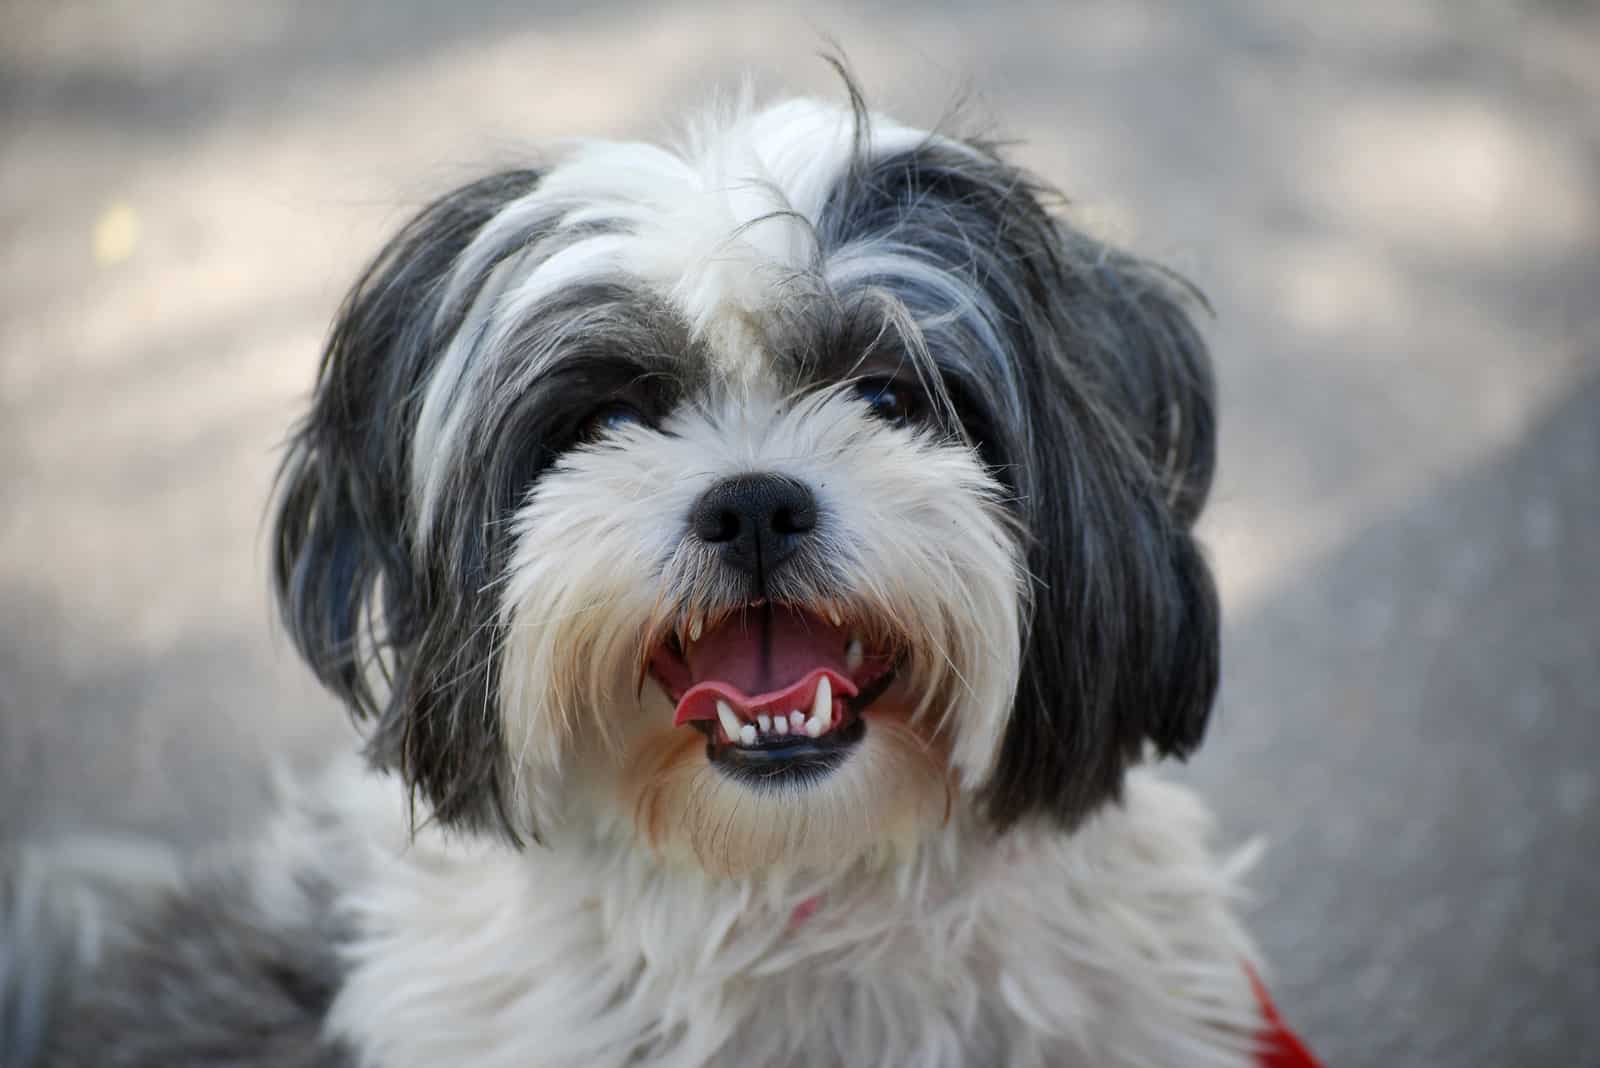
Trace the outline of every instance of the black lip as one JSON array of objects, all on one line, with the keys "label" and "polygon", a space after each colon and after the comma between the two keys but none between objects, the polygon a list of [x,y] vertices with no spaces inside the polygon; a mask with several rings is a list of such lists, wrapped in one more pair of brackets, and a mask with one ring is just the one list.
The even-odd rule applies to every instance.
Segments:
[{"label": "black lip", "polygon": [[867,723],[863,713],[893,682],[897,671],[889,670],[849,701],[851,721],[843,727],[818,738],[787,736],[768,740],[760,745],[748,748],[716,742],[714,727],[707,723],[695,723],[708,734],[707,755],[709,762],[724,774],[754,786],[764,787],[807,783],[824,777],[841,766],[866,733]]},{"label": "black lip", "polygon": [[808,782],[824,777],[840,766],[865,734],[867,725],[864,717],[856,716],[849,724],[818,739],[788,737],[750,748],[708,742],[708,760],[723,773],[752,785],[769,786]]}]

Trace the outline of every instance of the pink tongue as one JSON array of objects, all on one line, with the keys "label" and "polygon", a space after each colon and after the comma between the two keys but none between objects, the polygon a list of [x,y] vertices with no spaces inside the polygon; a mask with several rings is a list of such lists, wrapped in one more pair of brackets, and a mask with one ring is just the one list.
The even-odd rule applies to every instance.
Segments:
[{"label": "pink tongue", "polygon": [[837,708],[841,700],[856,696],[858,689],[849,679],[830,669],[815,670],[788,687],[751,696],[721,681],[711,680],[694,685],[679,701],[674,718],[674,726],[697,720],[715,720],[717,701],[726,701],[742,721],[753,720],[760,712],[781,718],[796,710],[808,717],[812,714],[814,700],[819,682],[824,677],[829,678],[833,701],[833,717],[837,719]]},{"label": "pink tongue", "polygon": [[842,675],[847,674],[844,658],[848,632],[808,615],[777,607],[768,612],[753,608],[736,614],[692,644],[687,659],[694,682],[718,680],[746,693],[759,693],[787,686],[817,667],[830,667]]},{"label": "pink tongue", "polygon": [[692,683],[678,703],[674,724],[716,718],[715,701],[725,700],[746,719],[760,712],[784,714],[797,708],[809,715],[818,682],[826,674],[836,699],[855,696],[859,689],[849,678],[845,663],[846,631],[826,624],[814,617],[780,608],[769,612],[750,610],[737,614],[693,644],[687,660]]}]

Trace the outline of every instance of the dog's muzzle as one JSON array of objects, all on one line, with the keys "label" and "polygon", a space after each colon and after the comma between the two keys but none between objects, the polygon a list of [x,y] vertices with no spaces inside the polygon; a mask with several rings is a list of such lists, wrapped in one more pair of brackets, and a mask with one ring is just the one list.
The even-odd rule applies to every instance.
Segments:
[{"label": "dog's muzzle", "polygon": [[789,780],[830,771],[839,765],[864,735],[868,724],[862,714],[892,683],[897,662],[894,643],[875,636],[879,632],[866,624],[851,624],[834,608],[819,610],[761,600],[738,607],[714,619],[696,619],[667,637],[653,652],[648,668],[676,705],[674,724],[692,726],[707,735],[709,759],[728,773],[758,780]]}]

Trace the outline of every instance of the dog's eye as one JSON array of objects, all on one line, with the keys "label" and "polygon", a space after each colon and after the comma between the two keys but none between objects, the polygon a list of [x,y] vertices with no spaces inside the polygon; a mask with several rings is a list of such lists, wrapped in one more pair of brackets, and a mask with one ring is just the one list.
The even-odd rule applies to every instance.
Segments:
[{"label": "dog's eye", "polygon": [[871,378],[858,380],[855,387],[859,396],[868,404],[874,415],[894,425],[904,425],[917,417],[920,411],[919,397],[914,387],[892,379]]},{"label": "dog's eye", "polygon": [[619,430],[627,426],[644,422],[644,414],[628,403],[613,401],[601,405],[589,413],[579,426],[578,439],[584,442],[594,441],[603,434]]}]

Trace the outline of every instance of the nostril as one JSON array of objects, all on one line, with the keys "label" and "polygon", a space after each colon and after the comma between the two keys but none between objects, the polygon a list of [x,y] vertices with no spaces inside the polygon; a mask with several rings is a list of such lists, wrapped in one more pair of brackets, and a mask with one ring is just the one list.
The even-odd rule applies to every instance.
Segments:
[{"label": "nostril", "polygon": [[739,513],[730,508],[707,509],[697,517],[696,534],[703,541],[715,544],[730,542],[738,538],[742,527],[742,521]]},{"label": "nostril", "polygon": [[808,505],[799,506],[781,506],[773,511],[770,522],[771,528],[775,533],[786,535],[801,534],[814,529],[816,522],[815,508]]}]

